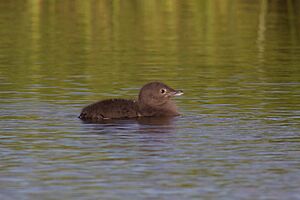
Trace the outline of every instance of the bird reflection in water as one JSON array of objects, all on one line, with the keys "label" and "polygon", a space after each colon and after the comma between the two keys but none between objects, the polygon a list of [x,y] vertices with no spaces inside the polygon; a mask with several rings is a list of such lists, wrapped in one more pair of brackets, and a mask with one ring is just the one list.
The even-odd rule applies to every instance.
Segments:
[{"label": "bird reflection in water", "polygon": [[167,133],[171,132],[175,129],[174,124],[174,117],[142,117],[137,119],[138,124],[140,124],[139,131],[141,133]]},{"label": "bird reflection in water", "polygon": [[91,124],[94,130],[96,130],[100,131],[104,133],[114,132],[118,130],[122,130],[127,129],[131,131],[129,132],[148,133],[169,133],[173,131],[175,129],[174,124],[175,117],[138,117],[140,118],[130,119],[110,119],[99,121],[91,121],[93,120],[88,121],[84,121],[81,123],[86,124]]}]

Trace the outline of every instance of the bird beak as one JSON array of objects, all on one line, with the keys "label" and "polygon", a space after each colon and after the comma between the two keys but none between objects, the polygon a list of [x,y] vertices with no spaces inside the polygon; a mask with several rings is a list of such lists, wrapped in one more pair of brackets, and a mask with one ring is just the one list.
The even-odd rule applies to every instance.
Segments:
[{"label": "bird beak", "polygon": [[172,92],[172,96],[179,96],[185,93],[182,92],[184,91],[179,90],[175,90],[177,91]]}]

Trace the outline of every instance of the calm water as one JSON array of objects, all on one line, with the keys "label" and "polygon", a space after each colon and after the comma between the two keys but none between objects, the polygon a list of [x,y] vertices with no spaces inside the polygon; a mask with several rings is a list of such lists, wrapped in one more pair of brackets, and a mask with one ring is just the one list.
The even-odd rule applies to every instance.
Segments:
[{"label": "calm water", "polygon": [[[0,1],[0,8],[0,149],[0,199],[191,199],[300,199],[300,5],[299,1],[245,1],[239,0],[201,1],[49,1],[27,0],[23,1]],[[154,80],[160,80],[175,88],[184,90],[185,95],[175,99],[183,116],[170,119],[124,120],[100,124],[84,124],[77,117],[82,107],[97,100],[114,97],[135,98],[142,84]]]}]

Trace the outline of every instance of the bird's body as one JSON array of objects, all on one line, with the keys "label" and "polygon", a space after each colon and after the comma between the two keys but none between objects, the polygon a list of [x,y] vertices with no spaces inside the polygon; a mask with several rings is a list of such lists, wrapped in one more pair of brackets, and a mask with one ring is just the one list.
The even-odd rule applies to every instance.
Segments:
[{"label": "bird's body", "polygon": [[79,117],[80,119],[85,120],[103,120],[107,119],[124,118],[131,118],[138,117],[138,106],[136,101],[134,100],[118,99],[109,99],[105,100],[102,100],[87,106],[83,109]]},{"label": "bird's body", "polygon": [[114,99],[109,99],[96,102],[85,107],[82,111],[79,117],[80,119],[88,121],[100,121],[109,119],[134,118],[144,116],[144,117],[167,116],[174,116],[179,115],[175,104],[170,98],[174,96],[178,96],[184,93],[180,91],[175,90],[160,82],[152,82],[143,86],[140,91],[139,95],[138,100]]}]

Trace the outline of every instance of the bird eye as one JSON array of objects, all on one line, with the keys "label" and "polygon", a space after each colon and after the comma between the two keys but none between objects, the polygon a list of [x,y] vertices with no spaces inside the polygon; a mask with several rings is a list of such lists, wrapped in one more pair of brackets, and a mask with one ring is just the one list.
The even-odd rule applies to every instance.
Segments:
[{"label": "bird eye", "polygon": [[163,94],[166,93],[166,89],[162,89],[159,91]]}]

